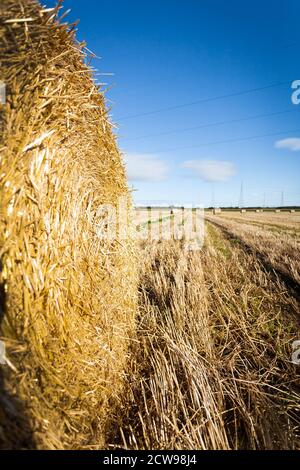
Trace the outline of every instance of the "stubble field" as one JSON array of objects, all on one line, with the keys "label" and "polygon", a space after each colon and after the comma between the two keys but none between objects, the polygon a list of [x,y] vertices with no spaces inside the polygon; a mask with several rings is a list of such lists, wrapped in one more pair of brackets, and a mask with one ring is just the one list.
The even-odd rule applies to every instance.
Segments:
[{"label": "stubble field", "polygon": [[[285,213],[253,213],[226,212],[216,215],[207,212],[205,216],[205,239],[201,249],[189,250],[185,240],[154,240],[150,237],[139,242],[139,311],[137,340],[132,349],[126,376],[127,397],[120,412],[114,417],[117,431],[107,438],[111,444],[132,449],[299,449],[300,401],[299,366],[292,362],[292,343],[299,338],[299,249],[300,215]],[[172,217],[174,226],[182,224],[181,212],[175,210],[173,216],[168,209],[152,214],[152,222],[147,224],[148,228],[156,223],[162,226]],[[140,224],[141,214],[136,215]],[[143,209],[144,223],[147,218]]]}]

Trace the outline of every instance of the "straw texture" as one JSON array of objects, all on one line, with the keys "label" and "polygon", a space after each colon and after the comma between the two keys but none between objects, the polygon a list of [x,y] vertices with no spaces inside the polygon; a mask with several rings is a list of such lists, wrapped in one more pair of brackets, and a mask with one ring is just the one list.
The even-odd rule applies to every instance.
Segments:
[{"label": "straw texture", "polygon": [[131,205],[123,164],[112,133],[103,96],[94,83],[83,45],[76,43],[74,28],[58,20],[59,9],[45,10],[34,0],[2,0],[0,27],[0,78],[7,86],[7,103],[0,108],[1,137],[0,142],[0,305],[2,321],[1,334],[6,343],[8,365],[1,366],[0,435],[1,447],[80,448],[105,446],[105,430],[109,423],[109,418],[122,396],[123,371],[126,364],[128,345],[133,334],[136,299],[136,278],[134,248],[130,240],[110,240],[101,236],[106,228],[104,215],[98,209],[101,204],[116,205],[119,196],[124,196]]}]

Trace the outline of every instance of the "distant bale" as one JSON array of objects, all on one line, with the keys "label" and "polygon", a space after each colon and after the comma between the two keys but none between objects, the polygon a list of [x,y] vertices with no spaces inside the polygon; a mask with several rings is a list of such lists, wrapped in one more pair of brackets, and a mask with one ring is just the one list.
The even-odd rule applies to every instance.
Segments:
[{"label": "distant bale", "polygon": [[280,213],[280,209],[275,209],[274,213],[275,212],[276,213]]},{"label": "distant bale", "polygon": [[213,214],[216,214],[221,213],[221,209],[219,208],[214,208],[213,210]]},{"label": "distant bale", "polygon": [[295,213],[295,209],[291,209],[290,212],[291,213]]},{"label": "distant bale", "polygon": [[246,213],[246,209],[241,209],[240,212],[242,213]]},{"label": "distant bale", "polygon": [[107,116],[104,98],[93,81],[92,73],[86,63],[83,46],[76,42],[72,27],[61,25],[56,19],[58,10],[45,10],[34,0],[2,0],[0,28],[0,78],[7,86],[7,103],[1,108],[0,123],[2,130],[0,141],[0,306],[2,320],[2,335],[5,339],[10,366],[1,366],[0,439],[2,447],[77,448],[93,445],[100,447],[105,444],[105,428],[122,396],[123,375],[128,356],[128,347],[134,331],[134,318],[136,303],[136,275],[133,243],[129,239],[119,240],[105,236],[106,220],[99,208],[103,203],[115,208],[120,195],[131,204],[123,165]]}]

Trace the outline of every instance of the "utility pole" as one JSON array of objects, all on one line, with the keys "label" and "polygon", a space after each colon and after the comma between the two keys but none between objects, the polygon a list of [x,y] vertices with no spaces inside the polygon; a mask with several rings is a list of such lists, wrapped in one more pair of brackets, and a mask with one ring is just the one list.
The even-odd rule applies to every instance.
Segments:
[{"label": "utility pole", "polygon": [[241,183],[240,193],[238,206],[240,207],[238,208],[243,208],[244,206],[244,195],[243,180]]},{"label": "utility pole", "polygon": [[281,203],[280,207],[284,207],[284,191],[282,191],[281,196]]},{"label": "utility pole", "polygon": [[211,207],[214,208],[215,208],[215,196],[214,185],[212,182],[211,195]]}]

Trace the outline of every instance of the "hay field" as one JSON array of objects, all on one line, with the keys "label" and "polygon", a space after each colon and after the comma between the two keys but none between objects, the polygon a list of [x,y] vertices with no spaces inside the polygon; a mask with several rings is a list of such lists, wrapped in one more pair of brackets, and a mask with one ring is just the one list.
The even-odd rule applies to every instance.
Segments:
[{"label": "hay field", "polygon": [[[243,224],[226,215],[217,216],[207,215],[205,243],[201,250],[186,252],[184,240],[140,241],[140,307],[137,329],[139,342],[134,345],[128,379],[127,401],[117,421],[120,430],[110,438],[115,445],[133,449],[299,449],[300,401],[299,367],[291,362],[292,342],[299,338],[299,240],[282,231],[280,237],[268,228],[262,229],[247,223]],[[286,223],[296,222],[291,214],[286,216]]]},{"label": "hay field", "polygon": [[0,174],[0,294],[1,339],[7,347],[7,363],[0,366],[0,446],[7,449],[300,449],[300,395],[299,366],[292,362],[293,342],[299,339],[300,262],[299,214],[235,213],[206,214],[204,241],[200,231],[192,244],[186,237],[176,239],[169,230],[179,236],[185,224],[193,233],[198,217],[191,211],[155,209],[150,221],[148,211],[137,209],[134,222],[139,228],[139,238],[112,239],[98,236],[105,231],[106,221],[96,208],[109,203],[114,209],[120,195],[132,206],[123,164],[114,138],[103,94],[95,85],[83,46],[76,42],[73,27],[61,25],[57,19],[58,9],[45,11],[35,0],[2,0],[0,29],[0,77],[7,85],[7,103],[1,111]]},{"label": "hay field", "polygon": [[300,230],[300,212],[293,212],[291,213],[287,210],[277,213],[271,210],[263,212],[257,213],[254,211],[249,210],[241,214],[239,211],[224,211],[220,213],[221,217],[230,220],[242,222],[247,223],[247,222],[255,225],[268,226],[276,228],[277,227],[287,230]]}]

